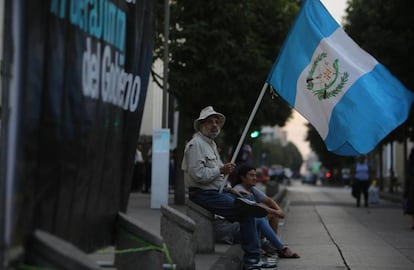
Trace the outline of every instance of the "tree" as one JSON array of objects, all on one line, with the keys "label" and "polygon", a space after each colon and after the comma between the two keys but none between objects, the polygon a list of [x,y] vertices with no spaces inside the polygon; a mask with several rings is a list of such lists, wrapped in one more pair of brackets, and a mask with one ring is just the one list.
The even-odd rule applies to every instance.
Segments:
[{"label": "tree", "polygon": [[293,171],[299,172],[302,164],[303,160],[302,156],[300,152],[294,144],[290,142],[284,147],[279,141],[271,142],[264,142],[260,140],[251,140],[252,144],[255,164],[259,166],[267,166],[269,167],[275,164],[280,165],[285,168],[289,168]]},{"label": "tree", "polygon": [[303,162],[303,158],[300,152],[296,146],[296,145],[291,142],[289,142],[286,147],[285,145],[286,153],[288,153],[286,164],[286,167],[290,168],[293,172],[300,172],[301,167]]},{"label": "tree", "polygon": [[[169,73],[169,93],[174,97],[178,104],[176,109],[180,112],[177,147],[177,159],[182,161],[182,154],[186,140],[190,139],[194,131],[192,123],[202,108],[211,105],[226,116],[226,124],[218,143],[225,153],[236,145],[268,74],[298,9],[297,3],[286,0],[265,0],[259,1],[237,0],[171,0],[171,9],[169,50],[170,54]],[[267,94],[263,100],[255,118],[252,128],[256,128],[264,124],[271,125],[277,124],[282,126],[291,114],[291,110],[288,104],[280,99],[273,99]],[[181,194],[176,195],[175,203],[180,204],[184,203],[184,186],[182,182],[181,170],[178,170],[176,189]],[[163,35],[158,33],[155,47],[155,59],[162,59],[163,47]],[[162,12],[159,12],[159,33],[163,33],[162,29]]]},{"label": "tree", "polygon": [[[349,0],[348,4],[345,29],[348,34],[364,49],[372,55],[383,64],[408,88],[414,90],[414,76],[412,76],[412,67],[414,63],[414,57],[412,53],[414,49],[414,18],[411,13],[414,7],[413,1],[403,0],[388,1],[382,0]],[[383,142],[386,143],[392,141],[402,141],[406,138],[414,139],[414,114],[412,111],[407,121],[387,136]]]},{"label": "tree", "polygon": [[[226,115],[227,119],[223,139],[224,144],[230,146],[235,144],[238,140],[274,61],[296,13],[298,9],[297,4],[286,0],[267,0],[263,1],[233,0],[228,1],[214,0],[207,1],[197,0],[179,0],[171,2],[170,40],[169,91],[175,98],[183,121],[191,123],[205,105],[213,105],[215,109]],[[265,124],[282,126],[291,114],[291,110],[287,103],[280,99],[273,99],[266,94],[258,111],[253,126],[259,126]],[[184,128],[183,132],[184,138],[189,138],[193,132],[192,125],[183,125],[180,121],[180,129]],[[162,58],[162,35],[159,35],[156,52],[156,57]]]},{"label": "tree", "polygon": [[332,170],[335,168],[340,168],[347,167],[351,166],[354,162],[354,157],[350,157],[340,156],[328,151],[324,142],[319,134],[314,127],[310,124],[308,124],[308,130],[306,140],[310,142],[310,146],[313,151],[318,155],[319,160],[327,169]]}]

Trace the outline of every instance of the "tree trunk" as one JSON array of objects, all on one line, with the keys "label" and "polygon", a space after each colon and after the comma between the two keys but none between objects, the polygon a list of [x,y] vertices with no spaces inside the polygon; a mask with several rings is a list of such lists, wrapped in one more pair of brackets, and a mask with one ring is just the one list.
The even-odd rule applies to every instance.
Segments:
[{"label": "tree trunk", "polygon": [[182,113],[179,113],[178,130],[177,146],[176,157],[177,162],[176,167],[177,165],[176,176],[175,191],[174,204],[181,205],[185,204],[185,196],[186,192],[185,188],[183,171],[181,169],[181,164],[183,157],[183,153],[186,142],[190,140],[194,131],[193,126],[193,119],[189,119],[187,116]]}]

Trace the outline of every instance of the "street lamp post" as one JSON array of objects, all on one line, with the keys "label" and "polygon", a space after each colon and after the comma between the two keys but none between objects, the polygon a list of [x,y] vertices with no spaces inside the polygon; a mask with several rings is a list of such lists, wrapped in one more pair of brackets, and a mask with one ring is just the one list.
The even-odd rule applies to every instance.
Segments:
[{"label": "street lamp post", "polygon": [[164,41],[163,64],[163,106],[162,127],[167,129],[169,125],[168,121],[169,115],[169,105],[168,84],[168,80],[169,50],[169,43],[168,45],[169,37],[169,27],[170,13],[169,0],[165,0],[164,3],[164,13],[165,17],[164,30]]}]

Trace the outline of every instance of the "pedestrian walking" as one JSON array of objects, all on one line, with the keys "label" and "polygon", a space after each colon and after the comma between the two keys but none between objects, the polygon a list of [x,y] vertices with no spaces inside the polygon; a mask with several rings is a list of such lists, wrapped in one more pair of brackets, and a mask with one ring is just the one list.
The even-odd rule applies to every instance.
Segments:
[{"label": "pedestrian walking", "polygon": [[364,199],[364,203],[365,207],[368,207],[368,191],[370,184],[370,169],[366,155],[360,155],[357,159],[354,170],[354,179],[355,183],[354,184],[356,200],[356,206],[360,208],[361,194],[362,194]]},{"label": "pedestrian walking", "polygon": [[414,146],[411,150],[406,166],[407,176],[407,182],[406,180],[407,185],[405,189],[404,200],[404,214],[407,214],[412,216],[411,227],[414,231]]}]

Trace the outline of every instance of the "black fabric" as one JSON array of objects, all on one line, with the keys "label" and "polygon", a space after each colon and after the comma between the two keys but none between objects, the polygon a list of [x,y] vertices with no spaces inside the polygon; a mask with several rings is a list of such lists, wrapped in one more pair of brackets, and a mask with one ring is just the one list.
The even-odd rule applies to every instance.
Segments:
[{"label": "black fabric", "polygon": [[[21,60],[13,59],[20,68],[18,74],[13,74],[14,80],[19,81],[17,131],[14,135],[16,139],[16,172],[12,181],[15,191],[12,208],[13,214],[11,240],[15,246],[24,242],[24,237],[37,228],[47,231],[72,243],[84,250],[88,251],[113,243],[114,225],[117,212],[126,210],[133,171],[135,147],[139,134],[151,66],[155,23],[154,0],[133,1],[117,0],[93,1],[52,1],[19,1],[18,10],[20,22],[16,27],[8,26],[5,35],[10,36],[13,28],[19,30],[14,34],[20,36],[13,48],[5,52],[12,54],[15,49]],[[130,80],[129,84],[118,84]]]},{"label": "black fabric", "polygon": [[351,195],[355,198],[357,198],[357,194],[359,193],[358,190],[358,186],[354,180],[354,184],[353,182],[351,190]]},{"label": "black fabric", "polygon": [[406,181],[405,194],[404,193],[403,208],[404,214],[414,214],[414,148],[412,148],[406,165],[406,177],[407,177]]}]

